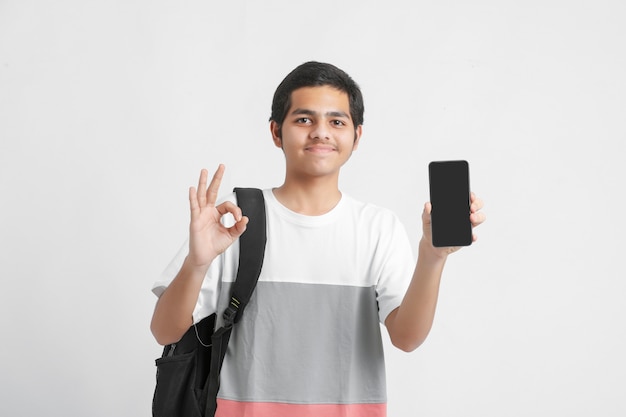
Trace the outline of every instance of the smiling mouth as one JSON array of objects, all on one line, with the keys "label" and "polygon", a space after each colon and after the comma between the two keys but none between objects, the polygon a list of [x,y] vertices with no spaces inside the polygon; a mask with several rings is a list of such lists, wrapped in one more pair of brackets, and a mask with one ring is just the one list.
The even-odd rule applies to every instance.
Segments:
[{"label": "smiling mouth", "polygon": [[328,145],[315,145],[307,147],[306,146],[305,150],[313,153],[327,153],[335,151],[335,147]]}]

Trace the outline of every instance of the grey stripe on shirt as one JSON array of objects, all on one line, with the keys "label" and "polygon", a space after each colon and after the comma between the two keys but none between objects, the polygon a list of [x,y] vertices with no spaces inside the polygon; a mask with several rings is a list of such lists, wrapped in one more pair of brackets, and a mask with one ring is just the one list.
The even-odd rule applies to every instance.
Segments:
[{"label": "grey stripe on shirt", "polygon": [[[241,322],[235,326],[222,372],[219,397],[240,401],[328,404],[377,403],[386,401],[384,361],[375,287],[364,287],[274,282],[259,282]],[[220,296],[218,311],[223,311],[230,297]],[[231,283],[223,283],[222,294],[229,295]]]}]

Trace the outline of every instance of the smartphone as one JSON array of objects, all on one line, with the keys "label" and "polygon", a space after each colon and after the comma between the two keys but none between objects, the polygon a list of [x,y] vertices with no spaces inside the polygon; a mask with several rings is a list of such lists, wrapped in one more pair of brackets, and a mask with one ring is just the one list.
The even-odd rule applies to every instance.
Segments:
[{"label": "smartphone", "polygon": [[432,239],[434,247],[469,246],[472,242],[472,228],[470,220],[470,198],[469,165],[466,160],[454,160],[452,161],[433,161],[429,163],[430,200],[432,205],[431,217]]}]

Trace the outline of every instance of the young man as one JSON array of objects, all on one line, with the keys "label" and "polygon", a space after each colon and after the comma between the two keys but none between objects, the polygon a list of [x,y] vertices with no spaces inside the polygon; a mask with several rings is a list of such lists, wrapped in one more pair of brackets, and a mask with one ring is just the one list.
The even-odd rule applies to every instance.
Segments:
[{"label": "young man", "polygon": [[[263,269],[254,294],[239,325],[235,326],[221,374],[217,416],[270,416],[274,417],[353,416],[381,417],[386,415],[386,396],[384,362],[379,322],[384,324],[395,347],[412,352],[425,340],[433,321],[442,271],[448,255],[459,248],[433,248],[430,227],[430,203],[426,203],[422,212],[423,232],[416,264],[408,238],[397,217],[388,210],[355,200],[338,190],[340,169],[358,147],[363,124],[363,101],[358,86],[345,72],[329,64],[307,62],[293,70],[278,87],[273,100],[270,128],[274,144],[284,152],[286,164],[284,184],[277,188],[264,190],[267,210],[267,245]],[[229,299],[229,289],[237,273],[238,237],[245,232],[248,219],[242,215],[232,194],[216,205],[224,167],[220,165],[207,188],[208,172],[202,169],[197,189],[190,188],[191,223],[189,240],[152,289],[159,297],[150,328],[159,344],[175,343],[193,323],[214,312],[224,310]],[[472,194],[470,219],[475,227],[484,221],[482,202]],[[221,219],[228,212],[235,218],[227,225]]]}]

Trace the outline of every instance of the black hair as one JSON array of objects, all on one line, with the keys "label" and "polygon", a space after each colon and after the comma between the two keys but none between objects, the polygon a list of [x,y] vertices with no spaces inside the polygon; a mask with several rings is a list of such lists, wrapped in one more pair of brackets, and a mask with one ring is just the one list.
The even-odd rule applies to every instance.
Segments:
[{"label": "black hair", "polygon": [[281,127],[291,106],[291,93],[295,90],[305,87],[328,86],[332,87],[347,94],[349,99],[350,113],[355,128],[363,124],[364,104],[362,94],[360,89],[356,82],[345,72],[332,64],[310,61],[297,67],[287,75],[279,85],[276,90],[273,97],[270,120],[275,122]]}]

